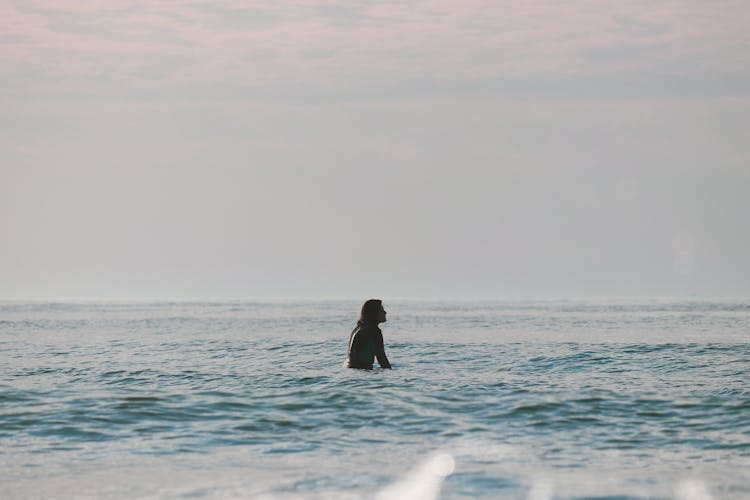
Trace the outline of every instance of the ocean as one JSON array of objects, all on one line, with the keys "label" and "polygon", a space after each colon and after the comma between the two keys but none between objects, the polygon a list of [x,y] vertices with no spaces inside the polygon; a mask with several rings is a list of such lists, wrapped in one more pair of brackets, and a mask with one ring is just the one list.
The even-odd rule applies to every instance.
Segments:
[{"label": "ocean", "polygon": [[125,498],[396,499],[471,498],[546,499],[750,499],[750,300],[683,300],[467,301],[383,300],[389,319],[382,327],[387,354],[395,369],[364,371],[343,368],[349,336],[358,316],[359,300],[304,301],[0,302],[0,498]]}]

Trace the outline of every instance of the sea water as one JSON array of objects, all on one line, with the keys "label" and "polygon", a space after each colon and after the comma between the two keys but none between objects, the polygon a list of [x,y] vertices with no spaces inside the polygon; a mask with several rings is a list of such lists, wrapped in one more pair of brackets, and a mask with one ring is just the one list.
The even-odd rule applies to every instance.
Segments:
[{"label": "sea water", "polygon": [[0,302],[0,497],[5,498],[448,498],[666,498],[689,499],[750,498],[750,300],[425,301],[385,300],[389,320],[382,328],[393,370],[362,371],[343,368],[349,335],[358,315],[359,301],[66,302]]}]

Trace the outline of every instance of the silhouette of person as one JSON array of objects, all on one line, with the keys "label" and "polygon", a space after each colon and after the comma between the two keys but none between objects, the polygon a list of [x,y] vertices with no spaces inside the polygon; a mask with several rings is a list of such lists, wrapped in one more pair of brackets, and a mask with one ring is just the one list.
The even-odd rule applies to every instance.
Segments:
[{"label": "silhouette of person", "polygon": [[381,367],[390,369],[391,365],[385,354],[383,336],[378,324],[386,322],[386,312],[382,305],[382,301],[377,299],[370,299],[363,304],[358,322],[350,336],[347,362],[345,366],[351,368],[372,369],[375,356]]}]

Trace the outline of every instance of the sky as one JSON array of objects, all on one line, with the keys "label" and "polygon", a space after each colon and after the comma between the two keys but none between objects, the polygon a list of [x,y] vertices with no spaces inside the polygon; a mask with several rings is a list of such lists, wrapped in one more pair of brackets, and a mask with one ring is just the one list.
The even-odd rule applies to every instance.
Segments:
[{"label": "sky", "polygon": [[470,298],[689,297],[750,296],[750,3],[745,0],[417,1],[188,1],[0,0],[0,299],[98,298]]}]

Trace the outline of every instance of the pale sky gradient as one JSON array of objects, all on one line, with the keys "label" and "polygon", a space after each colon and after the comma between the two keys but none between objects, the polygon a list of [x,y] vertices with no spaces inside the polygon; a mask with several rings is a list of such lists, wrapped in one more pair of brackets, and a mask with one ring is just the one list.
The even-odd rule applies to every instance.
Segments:
[{"label": "pale sky gradient", "polygon": [[102,1],[0,0],[0,298],[452,297],[750,296],[750,2],[740,1],[369,1]]}]

